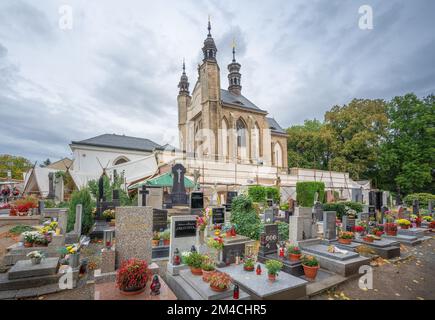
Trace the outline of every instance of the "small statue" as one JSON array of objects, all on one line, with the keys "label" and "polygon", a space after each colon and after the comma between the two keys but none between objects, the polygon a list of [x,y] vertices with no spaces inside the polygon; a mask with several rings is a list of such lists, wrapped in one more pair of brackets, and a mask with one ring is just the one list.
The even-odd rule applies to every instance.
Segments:
[{"label": "small statue", "polygon": [[151,291],[150,294],[154,296],[159,295],[160,293],[161,284],[160,284],[159,280],[158,275],[154,275],[152,283],[150,287]]}]

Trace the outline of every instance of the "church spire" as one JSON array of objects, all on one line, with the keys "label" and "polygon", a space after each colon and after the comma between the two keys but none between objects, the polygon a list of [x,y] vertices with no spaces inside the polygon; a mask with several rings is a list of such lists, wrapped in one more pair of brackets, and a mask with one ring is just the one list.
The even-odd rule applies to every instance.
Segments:
[{"label": "church spire", "polygon": [[228,90],[232,93],[236,95],[241,95],[241,88],[242,90],[241,81],[241,77],[240,70],[241,66],[236,60],[235,56],[236,52],[236,48],[235,41],[233,41],[232,50],[233,55],[233,59],[231,63],[228,65],[228,69],[229,73],[228,78],[229,82],[229,86]]},{"label": "church spire", "polygon": [[189,85],[188,78],[185,71],[185,62],[183,58],[183,63],[182,68],[183,70],[182,75],[180,79],[180,81],[178,85],[179,90],[179,94],[182,95],[184,94],[189,95]]},{"label": "church spire", "polygon": [[208,60],[212,61],[216,61],[216,57],[217,49],[213,38],[211,34],[211,24],[210,17],[209,15],[208,26],[208,33],[207,37],[204,42],[204,46],[202,49],[204,56],[203,62],[204,61]]}]

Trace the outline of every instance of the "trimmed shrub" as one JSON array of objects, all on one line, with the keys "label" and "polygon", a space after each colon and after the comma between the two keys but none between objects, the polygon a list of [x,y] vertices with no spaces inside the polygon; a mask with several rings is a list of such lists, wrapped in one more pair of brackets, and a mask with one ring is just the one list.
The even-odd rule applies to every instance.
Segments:
[{"label": "trimmed shrub", "polygon": [[289,238],[289,225],[288,223],[279,221],[279,222],[275,223],[278,225],[279,239],[281,241],[287,241]]},{"label": "trimmed shrub", "polygon": [[323,182],[297,182],[296,186],[297,200],[298,205],[302,207],[311,207],[314,205],[314,201],[316,192],[318,193],[318,201],[322,203],[324,202],[324,198],[325,192],[324,193],[325,185]]},{"label": "trimmed shrub", "polygon": [[431,200],[435,201],[435,195],[428,193],[413,193],[415,194],[410,194],[408,195],[403,199],[405,204],[409,206],[412,206],[413,200],[418,200],[421,207],[427,207],[428,205],[429,200]]},{"label": "trimmed shrub", "polygon": [[91,194],[88,188],[85,188],[79,191],[74,191],[71,196],[71,199],[69,207],[68,216],[67,232],[72,231],[74,227],[75,220],[76,204],[82,204],[83,208],[82,227],[82,233],[85,234],[89,233],[93,225],[94,221],[93,214],[92,216],[92,211],[95,206],[95,202],[91,199]]},{"label": "trimmed shrub", "polygon": [[341,202],[329,203],[323,204],[323,210],[326,211],[336,211],[338,217],[341,219],[343,215],[346,215],[349,208],[350,209],[355,210],[356,213],[362,212],[364,206],[360,203],[354,202],[347,201],[349,202]]},{"label": "trimmed shrub", "polygon": [[273,199],[275,203],[279,203],[280,201],[280,193],[279,188],[275,187],[265,187],[266,191],[266,199]]},{"label": "trimmed shrub", "polygon": [[239,234],[254,239],[258,239],[258,227],[260,224],[260,219],[256,211],[253,206],[253,202],[251,198],[247,196],[242,194],[234,198],[232,202],[231,219],[231,223],[235,224],[236,232]]},{"label": "trimmed shrub", "polygon": [[253,202],[265,202],[267,194],[266,191],[265,187],[261,186],[257,185],[259,186],[250,186],[248,189],[248,194],[250,198],[251,198]]}]

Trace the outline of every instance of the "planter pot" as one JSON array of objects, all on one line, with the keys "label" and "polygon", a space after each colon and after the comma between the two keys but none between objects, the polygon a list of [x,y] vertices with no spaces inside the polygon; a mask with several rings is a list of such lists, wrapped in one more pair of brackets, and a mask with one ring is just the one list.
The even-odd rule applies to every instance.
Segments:
[{"label": "planter pot", "polygon": [[68,263],[71,268],[77,268],[79,266],[80,262],[80,254],[70,254],[68,259]]},{"label": "planter pot", "polygon": [[312,267],[304,265],[303,264],[304,273],[306,277],[307,278],[313,280],[316,278],[319,267],[319,266]]},{"label": "planter pot", "polygon": [[165,246],[169,246],[170,244],[170,240],[163,240],[164,247]]},{"label": "planter pot", "polygon": [[146,288],[146,286],[142,287],[144,288],[136,287],[130,288],[120,289],[120,293],[123,295],[127,296],[131,296],[140,294],[144,292]]},{"label": "planter pot", "polygon": [[276,281],[276,275],[274,274],[268,274],[268,277],[269,281],[273,282]]},{"label": "planter pot", "polygon": [[24,242],[24,247],[29,248],[29,247],[33,247],[33,243],[28,242]]},{"label": "planter pot", "polygon": [[365,237],[362,239],[366,242],[372,243],[374,240],[372,237]]},{"label": "planter pot", "polygon": [[159,244],[160,240],[152,240],[152,246],[156,247],[160,245]]},{"label": "planter pot", "polygon": [[294,254],[290,253],[289,256],[289,260],[292,261],[299,261],[301,256],[301,254]]},{"label": "planter pot", "polygon": [[378,231],[377,233],[376,231],[376,236],[381,237],[383,233],[382,231]]},{"label": "planter pot", "polygon": [[210,287],[213,291],[218,292],[223,292],[227,290],[229,288],[227,287],[223,288],[217,287],[210,285]]},{"label": "planter pot", "polygon": [[31,261],[32,265],[37,265],[41,263],[42,257],[38,257],[40,258],[31,258]]},{"label": "planter pot", "polygon": [[232,237],[232,235],[231,231],[227,231],[226,233],[226,237]]},{"label": "planter pot", "polygon": [[248,267],[250,266],[244,266],[244,270],[250,272],[254,271],[255,267],[254,269],[254,266]]},{"label": "planter pot", "polygon": [[353,239],[345,239],[339,238],[338,241],[339,243],[344,244],[351,244],[352,240]]},{"label": "planter pot", "polygon": [[190,267],[191,272],[194,276],[195,275],[201,276],[203,273],[201,268],[198,268]]},{"label": "planter pot", "polygon": [[202,276],[203,274],[202,278],[204,282],[209,282],[210,277],[215,271],[216,270],[210,271],[208,271],[202,270]]},{"label": "planter pot", "polygon": [[386,231],[386,234],[389,236],[397,236],[397,231]]},{"label": "planter pot", "polygon": [[408,229],[411,227],[408,225],[406,226],[400,226],[402,230],[403,229]]}]

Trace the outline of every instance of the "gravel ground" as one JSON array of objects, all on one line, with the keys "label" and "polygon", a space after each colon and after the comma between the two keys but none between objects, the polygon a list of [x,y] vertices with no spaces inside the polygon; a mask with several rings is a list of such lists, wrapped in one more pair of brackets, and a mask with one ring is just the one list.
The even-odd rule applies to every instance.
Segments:
[{"label": "gravel ground", "polygon": [[393,300],[435,300],[435,240],[433,238],[415,247],[405,247],[402,251],[402,256],[409,255],[409,257],[400,261],[395,263],[386,261],[381,261],[383,265],[373,268],[373,289],[364,291],[358,287],[358,277],[354,279],[350,280],[330,291],[312,298],[314,300],[323,300],[327,299],[332,300]]}]

